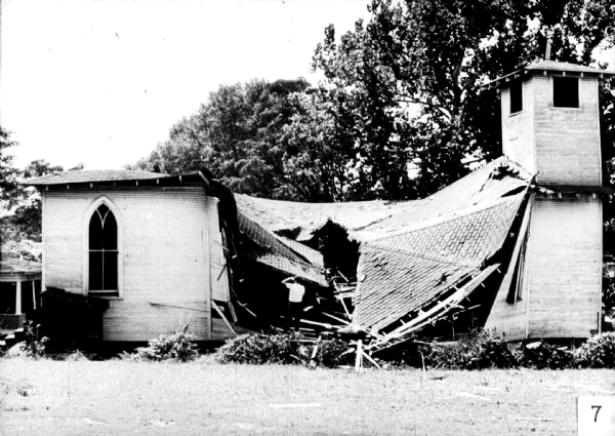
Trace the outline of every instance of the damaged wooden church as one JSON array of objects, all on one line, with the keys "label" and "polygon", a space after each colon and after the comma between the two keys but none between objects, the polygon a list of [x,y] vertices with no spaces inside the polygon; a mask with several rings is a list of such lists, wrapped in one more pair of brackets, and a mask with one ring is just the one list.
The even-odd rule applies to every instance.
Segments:
[{"label": "damaged wooden church", "polygon": [[[82,325],[85,317],[92,322],[84,330],[107,341],[142,342],[161,334],[182,330],[184,326],[199,341],[223,340],[243,330],[237,321],[246,313],[256,317],[255,311],[275,312],[277,303],[284,312],[284,298],[279,298],[287,289],[280,281],[289,276],[298,277],[309,290],[328,287],[317,254],[307,247],[298,250],[237,212],[232,192],[201,172],[174,175],[137,171],[71,171],[28,181],[42,191],[42,278],[45,291],[43,295],[55,312],[65,312],[61,317],[74,315],[67,312],[89,312],[74,322]],[[259,325],[245,316],[242,323],[252,328]],[[58,305],[71,305],[72,310],[62,311]],[[242,301],[253,302],[250,309]]]},{"label": "damaged wooden church", "polygon": [[[530,338],[584,338],[601,331],[602,199],[604,193],[600,138],[598,88],[603,70],[553,61],[538,61],[491,83],[501,89],[503,156],[425,199],[392,203],[381,201],[317,204],[289,202],[234,195],[204,171],[175,175],[135,171],[71,171],[27,181],[43,193],[43,290],[100,299],[98,332],[106,341],[141,341],[188,326],[199,340],[222,340],[284,313],[289,297],[282,280],[293,276],[307,287],[305,307],[318,307],[322,298],[339,301],[349,321],[347,327],[370,336],[373,349],[387,347],[421,332],[437,336],[448,330],[487,327],[512,341]],[[318,232],[332,223],[344,228],[350,240],[356,241],[358,265],[342,287],[325,269],[335,263]]]},{"label": "damaged wooden church", "polygon": [[373,338],[373,348],[387,347],[420,333],[431,336],[455,337],[455,328],[462,331],[482,326],[511,341],[533,338],[564,339],[583,339],[601,331],[602,256],[602,197],[610,192],[603,185],[600,133],[599,79],[608,73],[598,69],[566,63],[541,60],[489,84],[501,88],[501,103],[503,156],[425,199],[400,203],[370,202],[319,205],[295,204],[238,196],[238,202],[256,219],[274,215],[278,217],[262,223],[271,231],[293,232],[306,243],[328,219],[341,224],[361,243],[352,324],[355,329],[363,330]]}]

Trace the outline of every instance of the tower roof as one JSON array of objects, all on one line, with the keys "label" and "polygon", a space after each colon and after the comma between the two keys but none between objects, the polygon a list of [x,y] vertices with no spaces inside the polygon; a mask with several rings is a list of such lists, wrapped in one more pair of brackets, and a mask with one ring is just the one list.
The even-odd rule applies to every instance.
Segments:
[{"label": "tower roof", "polygon": [[499,86],[513,79],[525,76],[531,74],[556,75],[585,76],[585,75],[602,77],[605,75],[615,75],[615,71],[566,62],[562,62],[550,60],[542,60],[542,59],[526,65],[506,75],[497,78],[487,83],[486,86],[490,86],[494,85]]}]

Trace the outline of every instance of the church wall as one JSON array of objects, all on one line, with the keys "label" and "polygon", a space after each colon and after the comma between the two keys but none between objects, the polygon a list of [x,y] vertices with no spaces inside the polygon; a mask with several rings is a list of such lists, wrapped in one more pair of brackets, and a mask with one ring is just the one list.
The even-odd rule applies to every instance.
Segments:
[{"label": "church wall", "polygon": [[87,294],[87,227],[92,206],[104,195],[112,205],[118,222],[119,262],[119,298],[110,297],[110,308],[104,313],[103,334],[105,341],[145,341],[159,334],[172,332],[190,324],[189,331],[201,339],[211,339],[210,302],[213,285],[217,295],[228,295],[228,276],[218,274],[223,265],[215,266],[216,273],[212,281],[212,259],[219,263],[223,257],[218,224],[212,229],[212,223],[217,223],[217,199],[206,196],[202,187],[152,188],[147,187],[78,189],[71,186],[69,190],[51,190],[43,193],[43,264],[45,285],[61,288],[74,293]]},{"label": "church wall", "polygon": [[507,273],[498,292],[485,328],[511,341],[533,338],[587,338],[598,331],[598,315],[601,311],[602,275],[602,200],[587,196],[578,198],[534,198],[530,217],[528,242],[525,254],[522,286],[516,301],[512,302],[508,300],[512,273]]},{"label": "church wall", "polygon": [[587,338],[598,331],[601,308],[602,280],[602,203],[600,198],[585,197],[564,199],[552,198],[537,198],[532,213],[526,263],[526,287],[523,291],[523,298],[530,305],[528,311],[529,337],[568,338]]}]

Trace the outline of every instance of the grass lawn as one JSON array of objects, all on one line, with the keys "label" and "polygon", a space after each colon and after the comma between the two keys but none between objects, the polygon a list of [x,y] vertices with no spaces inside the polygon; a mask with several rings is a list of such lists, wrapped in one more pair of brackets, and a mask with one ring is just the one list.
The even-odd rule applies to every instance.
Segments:
[{"label": "grass lawn", "polygon": [[113,361],[96,362],[9,359],[0,361],[0,435],[179,434],[183,435],[226,434],[234,435],[265,434],[320,434],[485,435],[576,435],[575,397],[580,394],[598,395],[615,394],[615,370],[532,371],[528,370],[447,371],[387,370],[369,370],[359,374],[344,370],[307,369],[303,367],[223,365],[196,362],[184,364]]}]

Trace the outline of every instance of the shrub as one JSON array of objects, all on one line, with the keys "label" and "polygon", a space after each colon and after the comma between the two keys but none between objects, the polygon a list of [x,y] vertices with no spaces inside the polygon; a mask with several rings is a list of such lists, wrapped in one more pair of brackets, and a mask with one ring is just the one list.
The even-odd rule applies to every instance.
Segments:
[{"label": "shrub", "polygon": [[165,360],[173,360],[186,361],[195,360],[199,354],[196,346],[193,342],[195,338],[191,335],[186,333],[187,327],[181,332],[168,335],[161,335],[156,338],[150,340],[147,347],[143,347],[137,348],[135,355],[123,355],[124,358],[130,357],[136,359],[160,361]]},{"label": "shrub", "polygon": [[425,354],[425,365],[432,368],[453,369],[465,369],[469,367],[470,355],[468,351],[461,344],[456,343],[452,344],[432,344],[431,348]]},{"label": "shrub", "polygon": [[354,353],[351,353],[343,355],[351,346],[346,342],[339,339],[333,339],[329,340],[324,340],[319,343],[317,352],[313,362],[317,366],[323,366],[329,368],[334,368],[344,364],[351,364],[353,359]]},{"label": "shrub", "polygon": [[297,363],[300,359],[296,356],[294,347],[292,341],[296,339],[296,335],[292,334],[277,334],[273,335],[257,334],[248,334],[240,335],[227,341],[216,353],[216,359],[221,362],[245,363],[252,364],[278,363],[283,364]]},{"label": "shrub", "polygon": [[574,361],[576,366],[594,368],[615,368],[615,332],[607,332],[592,337],[584,344],[575,351]]},{"label": "shrub", "polygon": [[467,339],[455,343],[447,344],[432,344],[430,350],[426,353],[425,360],[425,364],[430,367],[448,369],[473,369],[496,368],[509,368],[517,366],[517,361],[513,353],[508,348],[504,342],[483,332],[479,332]]},{"label": "shrub", "polygon": [[298,336],[294,333],[272,335],[260,334],[249,334],[241,335],[227,341],[215,354],[215,359],[220,362],[229,363],[264,364],[272,363],[277,364],[292,364],[303,363],[313,367],[320,366],[332,368],[352,362],[352,354],[342,355],[351,347],[348,343],[338,339],[326,339],[318,342],[316,354],[314,355],[312,344],[306,345],[298,341]]},{"label": "shrub", "polygon": [[474,342],[471,346],[470,368],[482,369],[485,368],[512,368],[518,366],[517,360],[512,352],[508,348],[506,344],[499,339],[488,337],[483,337]]},{"label": "shrub", "polygon": [[574,352],[566,347],[560,347],[542,342],[533,342],[524,345],[517,350],[516,355],[519,364],[524,367],[536,369],[563,369],[573,367]]}]

